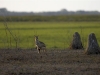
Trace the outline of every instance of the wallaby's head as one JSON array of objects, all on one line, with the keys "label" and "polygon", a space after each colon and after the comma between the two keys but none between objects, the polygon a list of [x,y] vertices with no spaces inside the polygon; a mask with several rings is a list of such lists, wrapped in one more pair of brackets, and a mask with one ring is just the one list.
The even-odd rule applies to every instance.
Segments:
[{"label": "wallaby's head", "polygon": [[35,40],[38,40],[38,36],[35,35],[34,38],[35,36]]}]

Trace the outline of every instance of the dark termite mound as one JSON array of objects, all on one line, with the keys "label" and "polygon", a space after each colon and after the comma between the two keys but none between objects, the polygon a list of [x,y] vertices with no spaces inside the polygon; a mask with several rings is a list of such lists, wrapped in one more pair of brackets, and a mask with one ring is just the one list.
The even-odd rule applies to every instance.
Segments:
[{"label": "dark termite mound", "polygon": [[70,45],[70,49],[83,49],[83,48],[80,36],[78,32],[75,32],[73,36],[73,39]]},{"label": "dark termite mound", "polygon": [[88,38],[87,47],[85,51],[86,54],[99,54],[100,53],[100,49],[95,35],[94,33],[91,33]]}]

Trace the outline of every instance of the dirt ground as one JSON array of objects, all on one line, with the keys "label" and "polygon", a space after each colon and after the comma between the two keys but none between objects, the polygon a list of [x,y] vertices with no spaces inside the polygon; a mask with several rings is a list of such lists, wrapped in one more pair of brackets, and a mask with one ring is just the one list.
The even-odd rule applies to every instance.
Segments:
[{"label": "dirt ground", "polygon": [[84,54],[84,50],[67,50],[69,49],[63,50],[59,50],[53,49],[55,50],[49,50],[45,53],[41,52],[41,54],[38,54],[36,50],[35,49],[29,50],[18,50],[12,49],[14,50],[1,49],[0,52],[0,75],[100,75],[100,54],[96,55],[97,54],[93,55],[88,55]]}]

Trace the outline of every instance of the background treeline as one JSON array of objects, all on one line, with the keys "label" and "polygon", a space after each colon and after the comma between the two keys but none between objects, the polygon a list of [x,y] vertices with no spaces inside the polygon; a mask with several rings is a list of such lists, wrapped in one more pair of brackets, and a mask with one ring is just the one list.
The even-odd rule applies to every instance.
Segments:
[{"label": "background treeline", "polygon": [[4,21],[5,20],[9,22],[14,21],[14,22],[18,22],[23,21],[23,22],[27,21],[25,22],[30,21],[37,22],[41,22],[44,21],[42,22],[46,21],[48,22],[49,20],[49,22],[56,21],[66,21],[64,22],[71,21],[76,21],[74,22],[79,21],[77,22],[82,21],[100,21],[100,15],[66,15],[68,16],[62,15],[63,16],[59,15],[61,16],[7,16],[3,17],[5,16],[0,16],[0,22]]}]

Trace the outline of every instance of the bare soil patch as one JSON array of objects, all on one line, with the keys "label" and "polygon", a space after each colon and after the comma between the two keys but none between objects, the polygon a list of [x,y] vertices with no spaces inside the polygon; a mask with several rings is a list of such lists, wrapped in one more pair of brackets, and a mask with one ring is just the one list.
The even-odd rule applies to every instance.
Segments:
[{"label": "bare soil patch", "polygon": [[16,49],[11,50],[1,49],[0,52],[0,75],[62,75],[60,74],[65,75],[100,75],[100,54],[88,55],[84,54],[84,50],[67,50],[69,49],[63,50],[49,50],[48,49],[47,54],[46,54],[42,52],[41,54],[38,54],[36,50],[35,49],[31,50],[14,50]]}]

